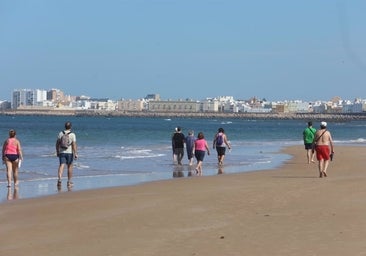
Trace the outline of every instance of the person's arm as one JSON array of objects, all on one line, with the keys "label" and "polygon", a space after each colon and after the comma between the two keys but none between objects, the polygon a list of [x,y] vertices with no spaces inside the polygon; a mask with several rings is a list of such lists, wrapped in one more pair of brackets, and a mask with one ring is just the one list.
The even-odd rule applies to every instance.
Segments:
[{"label": "person's arm", "polygon": [[224,136],[224,143],[227,145],[228,149],[231,149],[231,147],[227,139],[227,138],[226,134],[222,135]]},{"label": "person's arm", "polygon": [[7,140],[3,143],[2,152],[2,160],[5,161],[5,151],[7,143],[8,140]]},{"label": "person's arm", "polygon": [[73,141],[72,140],[72,145],[71,145],[72,147],[72,151],[75,159],[78,158],[77,147],[76,138],[76,134],[75,137]]},{"label": "person's arm", "polygon": [[60,153],[60,146],[59,148],[60,140],[58,137],[55,144],[56,154],[58,157]]},{"label": "person's arm", "polygon": [[206,140],[205,145],[207,152],[207,154],[210,155],[209,147],[207,142]]},{"label": "person's arm", "polygon": [[329,134],[329,140],[331,153],[334,153],[334,147],[332,137],[330,131]]},{"label": "person's arm", "polygon": [[23,160],[23,155],[21,145],[19,140],[17,140],[17,150],[19,155],[19,159],[22,160]]},{"label": "person's arm", "polygon": [[217,134],[216,134],[213,140],[213,149],[215,149],[216,145]]}]

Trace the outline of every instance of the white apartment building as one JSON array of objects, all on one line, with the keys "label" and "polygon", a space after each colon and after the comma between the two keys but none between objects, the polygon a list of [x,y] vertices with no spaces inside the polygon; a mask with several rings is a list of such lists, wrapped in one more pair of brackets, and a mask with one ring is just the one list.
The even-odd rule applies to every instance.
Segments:
[{"label": "white apartment building", "polygon": [[47,92],[46,90],[34,89],[18,89],[20,90],[15,90],[13,91],[12,100],[12,108],[15,109],[20,107],[33,106],[43,106],[45,101],[47,101]]}]

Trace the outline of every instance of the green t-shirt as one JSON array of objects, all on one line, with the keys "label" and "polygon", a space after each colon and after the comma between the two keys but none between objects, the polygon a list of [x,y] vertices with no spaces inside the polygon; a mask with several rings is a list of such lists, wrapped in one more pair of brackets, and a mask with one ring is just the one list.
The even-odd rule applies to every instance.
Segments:
[{"label": "green t-shirt", "polygon": [[305,144],[309,143],[313,143],[314,137],[315,137],[316,129],[312,127],[310,127],[306,128],[303,132],[303,139]]}]

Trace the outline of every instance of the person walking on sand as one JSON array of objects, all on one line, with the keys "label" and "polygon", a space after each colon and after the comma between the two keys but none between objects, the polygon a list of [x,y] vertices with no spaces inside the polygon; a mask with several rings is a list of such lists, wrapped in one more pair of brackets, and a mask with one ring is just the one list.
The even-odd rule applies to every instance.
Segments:
[{"label": "person walking on sand", "polygon": [[197,161],[196,171],[198,174],[202,174],[202,165],[205,155],[206,150],[207,152],[207,154],[210,155],[210,153],[208,145],[206,140],[205,140],[203,132],[199,132],[196,140],[195,141],[193,150]]},{"label": "person walking on sand", "polygon": [[312,122],[310,121],[309,120],[308,125],[303,132],[303,139],[307,157],[307,161],[309,165],[311,161],[312,162],[315,163],[315,159],[314,161],[315,156],[315,152],[313,143],[314,141],[316,130],[316,129],[312,127]]},{"label": "person walking on sand", "polygon": [[321,122],[320,129],[316,131],[315,138],[315,140],[314,140],[316,144],[315,148],[316,152],[316,156],[319,163],[318,164],[319,176],[320,178],[325,177],[327,177],[327,171],[331,158],[331,154],[333,155],[334,154],[334,150],[333,141],[331,134],[327,129],[327,123],[325,122]]},{"label": "person walking on sand", "polygon": [[182,161],[184,154],[184,147],[185,137],[183,133],[182,132],[180,127],[177,127],[175,132],[172,137],[172,146],[173,150],[174,158],[176,158],[178,165],[182,165]]},{"label": "person walking on sand", "polygon": [[224,160],[226,149],[226,145],[230,151],[231,147],[231,146],[228,141],[227,137],[223,128],[219,128],[217,133],[215,134],[213,142],[213,148],[214,150],[216,147],[218,163],[220,165],[222,165]]},{"label": "person walking on sand", "polygon": [[[68,171],[67,175],[68,179],[67,184],[68,188],[73,186],[72,178],[73,174],[73,160],[78,158],[77,150],[76,137],[75,133],[71,131],[72,124],[69,121],[65,123],[65,129],[58,134],[56,142],[56,152],[59,159],[58,176],[58,180],[57,185],[61,187],[62,181],[62,177],[65,165],[67,165],[67,169]],[[64,140],[65,135],[67,139],[66,146]]]},{"label": "person walking on sand", "polygon": [[190,130],[188,133],[188,134],[185,139],[186,149],[188,159],[189,163],[189,166],[192,166],[194,157],[194,152],[193,147],[194,149],[194,143],[196,139],[194,136],[194,131]]},{"label": "person walking on sand", "polygon": [[13,177],[15,186],[18,186],[19,183],[18,178],[18,171],[20,162],[23,158],[22,150],[20,142],[16,137],[16,132],[13,128],[9,132],[9,138],[4,141],[2,151],[2,158],[3,162],[6,166],[7,174],[7,187],[10,188],[11,186],[12,177]]}]

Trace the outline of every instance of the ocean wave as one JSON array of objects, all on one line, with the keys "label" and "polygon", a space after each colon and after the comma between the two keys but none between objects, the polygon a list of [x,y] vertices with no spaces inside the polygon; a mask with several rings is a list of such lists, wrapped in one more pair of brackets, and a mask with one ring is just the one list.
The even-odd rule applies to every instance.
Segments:
[{"label": "ocean wave", "polygon": [[152,154],[148,155],[136,155],[122,156],[118,156],[118,155],[114,158],[118,158],[122,160],[130,159],[134,159],[151,158],[155,158],[165,156],[165,154]]},{"label": "ocean wave", "polygon": [[344,140],[334,140],[335,145],[336,143],[343,144],[364,144],[366,143],[366,139],[362,138],[356,138],[358,139]]}]

